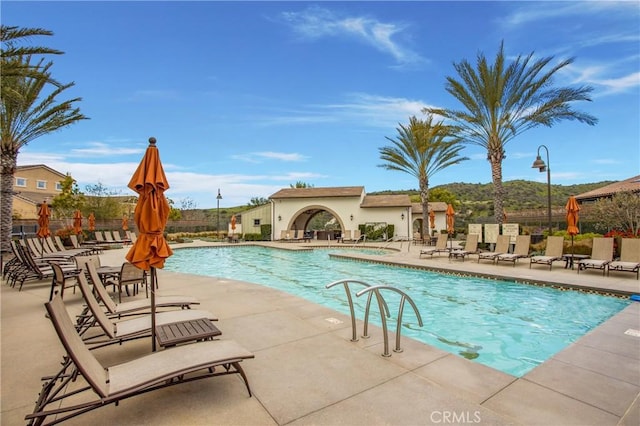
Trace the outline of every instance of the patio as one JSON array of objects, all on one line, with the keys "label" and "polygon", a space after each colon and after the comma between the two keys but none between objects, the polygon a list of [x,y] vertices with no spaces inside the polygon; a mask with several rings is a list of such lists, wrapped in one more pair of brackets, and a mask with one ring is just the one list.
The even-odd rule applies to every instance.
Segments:
[{"label": "patio", "polygon": [[[306,424],[393,425],[478,423],[489,424],[637,425],[640,421],[640,338],[627,330],[640,330],[640,303],[634,303],[520,379],[404,337],[402,341],[403,352],[384,358],[381,330],[373,327],[370,338],[351,343],[350,318],[334,311],[279,291],[248,283],[159,270],[160,294],[189,294],[201,300],[200,308],[212,311],[220,320],[216,325],[223,333],[222,337],[235,340],[255,354],[255,359],[243,362],[254,396],[249,399],[241,379],[231,376],[193,382],[156,391],[95,410],[65,422],[70,425],[109,424],[197,425],[202,424],[239,425],[298,425]],[[1,288],[2,425],[24,424],[24,415],[31,413],[41,385],[40,377],[54,373],[64,354],[42,305],[48,299],[50,286],[48,281],[26,283],[22,292],[3,284]],[[437,269],[595,288],[612,292],[640,293],[640,284],[629,274],[603,277],[596,273],[580,273],[557,266],[552,270],[528,267],[528,263],[494,266],[473,261],[451,261],[445,256],[419,260],[419,247],[405,243],[388,258],[389,262]],[[151,352],[149,338],[96,350],[96,356],[105,365],[112,365]],[[118,265],[124,258],[127,248],[107,251],[101,256],[104,265]],[[70,312],[81,311],[81,293],[68,291],[64,298]]]}]

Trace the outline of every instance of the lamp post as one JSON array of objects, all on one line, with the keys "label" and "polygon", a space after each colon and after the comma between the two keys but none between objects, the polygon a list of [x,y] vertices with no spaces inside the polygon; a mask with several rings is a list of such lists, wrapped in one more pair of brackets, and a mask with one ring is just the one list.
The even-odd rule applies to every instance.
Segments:
[{"label": "lamp post", "polygon": [[[547,202],[548,224],[548,231],[550,237],[552,234],[551,205],[550,167],[549,166],[549,153],[548,148],[544,145],[540,145],[537,150],[537,156],[531,168],[538,168],[540,172],[547,172],[547,194],[548,198]],[[544,148],[546,152],[546,156],[547,162],[545,163],[542,159],[540,155],[540,148]]]},{"label": "lamp post", "polygon": [[219,187],[218,190],[218,191],[216,199],[217,199],[217,215],[216,234],[219,239],[219,230],[220,216],[220,212],[219,208],[220,204],[220,201],[222,198]]}]

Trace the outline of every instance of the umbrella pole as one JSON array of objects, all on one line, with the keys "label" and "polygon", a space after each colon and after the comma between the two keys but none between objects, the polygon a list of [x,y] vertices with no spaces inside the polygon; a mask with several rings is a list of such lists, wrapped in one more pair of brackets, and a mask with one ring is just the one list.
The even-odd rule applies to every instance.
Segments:
[{"label": "umbrella pole", "polygon": [[152,351],[155,352],[156,350],[156,327],[155,329],[156,321],[156,315],[155,296],[156,278],[157,280],[156,273],[156,267],[150,267],[150,280],[151,292],[150,296],[151,300],[151,329],[152,347]]}]

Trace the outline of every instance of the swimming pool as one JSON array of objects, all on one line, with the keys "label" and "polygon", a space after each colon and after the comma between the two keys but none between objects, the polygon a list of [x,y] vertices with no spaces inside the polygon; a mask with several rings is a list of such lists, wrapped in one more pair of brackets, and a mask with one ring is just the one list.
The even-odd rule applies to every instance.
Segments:
[{"label": "swimming pool", "polygon": [[[349,315],[349,309],[343,287],[325,288],[326,284],[343,279],[357,279],[373,285],[391,285],[407,293],[418,306],[425,326],[420,328],[410,306],[405,307],[402,335],[465,357],[518,377],[523,375],[628,305],[629,301],[613,297],[520,284],[514,282],[448,275],[425,271],[379,264],[330,258],[329,253],[345,253],[344,249],[319,249],[300,251],[279,250],[256,246],[178,249],[165,263],[166,270],[227,278],[256,283],[291,293]],[[396,314],[398,298],[394,292],[385,292],[392,316]],[[354,297],[357,318],[363,319],[366,299]],[[379,325],[379,315],[374,304],[370,320]],[[395,329],[396,318],[389,321],[391,331]],[[357,250],[369,254],[379,252]],[[363,287],[354,287],[355,292]]]}]

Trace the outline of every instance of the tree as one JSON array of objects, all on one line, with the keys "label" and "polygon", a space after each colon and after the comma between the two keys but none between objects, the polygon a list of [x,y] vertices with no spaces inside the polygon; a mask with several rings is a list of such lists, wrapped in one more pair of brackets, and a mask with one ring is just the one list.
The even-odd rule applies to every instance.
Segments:
[{"label": "tree", "polygon": [[394,144],[379,149],[381,159],[386,163],[378,165],[388,170],[401,171],[410,174],[418,179],[422,211],[422,224],[421,235],[427,235],[426,228],[428,219],[429,179],[440,170],[469,159],[458,155],[463,148],[459,139],[455,134],[455,129],[450,126],[444,125],[442,121],[433,124],[433,116],[429,114],[425,120],[419,120],[415,116],[411,117],[408,126],[400,124],[398,130],[398,136],[394,139],[385,137]]},{"label": "tree", "polygon": [[290,184],[290,187],[293,188],[312,188],[313,186],[314,185],[310,184],[300,181],[298,181],[294,184]]},{"label": "tree", "polygon": [[483,147],[487,150],[487,158],[490,163],[492,176],[494,209],[496,222],[502,224],[504,191],[502,183],[502,162],[506,157],[505,147],[507,143],[525,131],[541,125],[549,127],[563,120],[575,120],[591,125],[597,124],[597,118],[590,115],[573,110],[571,104],[577,101],[590,101],[589,94],[594,88],[586,86],[576,88],[564,87],[554,87],[553,78],[558,71],[573,63],[573,58],[562,61],[545,70],[554,57],[547,57],[533,61],[533,52],[525,57],[519,56],[510,64],[505,64],[504,43],[502,43],[493,64],[489,64],[483,53],[478,53],[476,69],[466,60],[453,64],[459,78],[447,77],[446,90],[461,103],[464,109],[460,110],[440,108],[425,108],[424,112],[438,115],[452,122],[458,129],[459,134],[466,143]]},{"label": "tree", "polygon": [[64,179],[60,181],[61,185],[61,192],[53,198],[51,206],[55,217],[60,218],[72,218],[73,214],[76,210],[81,210],[85,202],[85,198],[78,188],[77,182],[68,174]]},{"label": "tree", "polygon": [[102,183],[99,182],[94,185],[87,185],[85,188],[86,198],[85,207],[85,211],[89,213],[94,213],[94,217],[97,219],[110,219],[119,218],[121,215],[121,203],[117,200],[118,193],[107,189]]},{"label": "tree", "polygon": [[617,193],[610,198],[599,199],[593,206],[590,216],[597,219],[596,228],[603,231],[617,230],[634,237],[639,235],[640,227],[640,194],[629,191],[625,191]]},{"label": "tree", "polygon": [[[73,105],[82,98],[74,98],[58,103],[57,98],[66,90],[73,87],[74,83],[53,85],[53,89],[48,94],[42,91],[48,84],[54,82],[50,70],[52,62],[45,63],[43,58],[33,66],[30,55],[23,53],[46,54],[58,52],[43,48],[29,48],[25,51],[15,47],[15,41],[31,33],[40,34],[42,30],[21,31],[14,27],[1,26],[0,31],[3,44],[0,53],[0,68],[4,72],[1,80],[2,96],[0,103],[0,217],[0,251],[8,251],[11,237],[13,201],[13,184],[18,154],[21,148],[41,136],[56,131],[87,118]],[[8,68],[9,74],[5,72]]]},{"label": "tree", "polygon": [[248,206],[255,207],[270,203],[269,202],[269,200],[263,197],[253,197],[249,200],[251,201],[247,204],[250,205]]}]

